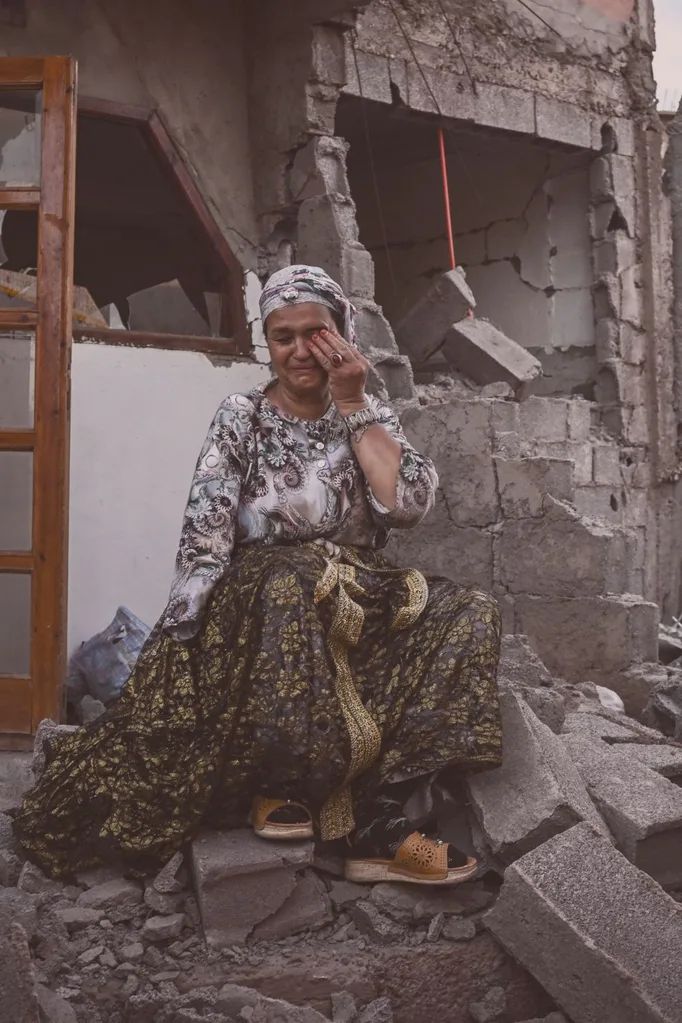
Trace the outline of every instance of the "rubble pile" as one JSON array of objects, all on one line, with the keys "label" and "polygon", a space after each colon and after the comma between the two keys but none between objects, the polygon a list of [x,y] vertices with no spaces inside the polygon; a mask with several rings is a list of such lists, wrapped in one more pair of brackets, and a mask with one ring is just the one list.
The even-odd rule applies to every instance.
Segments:
[{"label": "rubble pile", "polygon": [[[587,682],[576,686],[552,677],[521,635],[504,637],[499,679],[506,748],[501,768],[469,776],[454,799],[435,790],[441,835],[480,857],[479,878],[451,890],[400,884],[357,885],[342,879],[342,861],[321,845],[261,842],[251,831],[205,832],[153,877],[132,876],[110,865],[79,874],[71,885],[52,881],[23,858],[6,815],[0,814],[0,1015],[4,1023],[304,1023],[399,1023],[438,1016],[454,1023],[606,1023],[627,1019],[641,1023],[673,1021],[682,1001],[682,983],[677,966],[682,938],[682,746],[651,724],[661,700],[660,685],[682,686],[678,669],[666,668],[664,684],[651,669],[651,698],[639,721],[626,715],[604,690]],[[34,775],[43,770],[43,740],[69,728],[45,721],[37,737]]]}]

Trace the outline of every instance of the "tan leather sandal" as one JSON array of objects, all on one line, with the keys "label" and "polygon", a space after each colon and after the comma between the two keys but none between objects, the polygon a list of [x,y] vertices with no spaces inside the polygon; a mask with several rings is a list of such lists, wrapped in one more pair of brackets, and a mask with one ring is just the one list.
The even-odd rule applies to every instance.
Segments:
[{"label": "tan leather sandal", "polygon": [[[256,796],[253,800],[249,817],[249,821],[256,835],[262,838],[272,840],[302,840],[314,838],[313,822],[309,811],[304,805],[293,801]],[[271,815],[277,810],[288,806],[300,810],[308,819],[304,822],[280,822],[271,819]]]},{"label": "tan leather sandal", "polygon": [[455,885],[471,879],[478,871],[478,861],[468,856],[466,864],[458,867],[448,867],[448,844],[441,841],[427,838],[418,832],[414,832],[401,844],[392,860],[374,858],[370,859],[347,859],[345,866],[345,876],[347,880],[362,883],[373,883],[391,881],[430,885]]}]

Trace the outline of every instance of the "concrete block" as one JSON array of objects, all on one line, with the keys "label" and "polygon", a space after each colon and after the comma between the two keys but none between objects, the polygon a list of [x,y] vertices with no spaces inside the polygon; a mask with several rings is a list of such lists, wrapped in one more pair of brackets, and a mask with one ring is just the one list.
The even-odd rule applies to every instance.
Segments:
[{"label": "concrete block", "polygon": [[471,317],[454,324],[446,334],[442,350],[446,358],[453,368],[478,384],[484,385],[500,381],[510,384],[515,390],[523,384],[529,383],[542,374],[541,362],[487,321]]},{"label": "concrete block", "polygon": [[633,595],[565,598],[533,595],[526,593],[515,596],[516,628],[528,636],[530,642],[551,673],[563,677],[572,682],[584,682],[587,677],[608,684],[604,679],[629,668],[633,663],[654,661],[657,656],[659,611],[657,606]]},{"label": "concrete block", "polygon": [[563,730],[565,734],[575,735],[595,741],[603,741],[609,744],[624,743],[631,743],[637,741],[637,733],[629,729],[623,724],[600,715],[581,711],[567,713],[564,723]]},{"label": "concrete block", "polygon": [[476,94],[477,94],[476,120],[479,125],[532,135],[535,129],[535,106],[533,93],[519,89],[477,82]]},{"label": "concrete block", "polygon": [[458,527],[454,523],[443,493],[438,491],[435,508],[428,520],[428,527],[424,529],[406,530],[394,535],[388,546],[388,554],[394,563],[408,567],[417,567],[420,571],[448,578],[460,585],[479,588],[489,592],[493,590],[493,536],[488,530],[472,527]]},{"label": "concrete block", "polygon": [[627,714],[638,722],[645,719],[645,712],[653,691],[658,685],[667,683],[668,677],[665,667],[659,664],[636,664],[621,674],[614,681],[613,687],[624,702]]},{"label": "concrete block", "polygon": [[585,823],[555,837],[508,868],[499,899],[484,922],[507,951],[531,973],[575,1023],[675,1023],[682,999],[682,974],[679,969],[679,952],[682,947],[682,909],[650,878],[636,868]]},{"label": "concrete block", "polygon": [[620,279],[611,274],[603,274],[596,280],[592,290],[593,298],[594,318],[596,322],[610,318],[618,320],[621,316],[621,294]]},{"label": "concrete block", "polygon": [[333,920],[330,901],[324,883],[311,871],[305,871],[288,897],[274,914],[255,927],[253,937],[258,940],[278,940],[303,931],[316,930]]},{"label": "concrete block", "polygon": [[616,444],[594,444],[593,478],[596,485],[619,487],[623,485],[623,479],[620,467],[620,450]]},{"label": "concrete block", "polygon": [[347,54],[346,64],[347,72],[347,81],[344,91],[349,94],[382,103],[392,104],[391,82],[389,71],[389,62],[386,57],[366,52],[357,48],[357,68],[352,53]]},{"label": "concrete block", "polygon": [[619,744],[618,751],[634,757],[651,770],[674,782],[678,785],[682,784],[682,748],[663,744],[657,745],[648,745],[636,742]]},{"label": "concrete block", "polygon": [[600,364],[607,364],[620,357],[620,332],[619,325],[614,319],[600,319],[595,326],[595,343],[597,362]]},{"label": "concrete block", "polygon": [[590,113],[573,104],[562,102],[548,97],[536,95],[536,133],[539,137],[586,149],[591,148],[592,137]]},{"label": "concrete block", "polygon": [[635,165],[633,159],[613,152],[608,158],[610,164],[613,195],[614,200],[623,219],[628,233],[632,237],[634,237],[636,228],[635,182]]},{"label": "concrete block", "polygon": [[384,384],[389,399],[411,398],[415,395],[413,374],[411,364],[406,357],[380,350],[373,352],[366,352],[376,372]]},{"label": "concrete block", "polygon": [[454,453],[461,455],[492,456],[491,425],[500,406],[509,407],[512,412],[517,408],[510,403],[499,401],[472,401],[455,398],[437,405],[406,409],[401,420],[407,438],[417,449],[433,458],[440,470],[444,471],[449,457]]},{"label": "concrete block", "polygon": [[567,412],[567,416],[568,436],[570,441],[579,442],[584,442],[590,439],[592,420],[592,414],[595,404],[577,398],[571,400],[568,405]]},{"label": "concrete block", "polygon": [[642,268],[640,264],[624,270],[620,276],[621,292],[621,316],[629,324],[638,329],[643,329],[643,297]]},{"label": "concrete block", "polygon": [[278,911],[296,888],[297,872],[309,865],[313,855],[313,843],[270,843],[257,838],[250,829],[223,832],[203,831],[192,844],[192,866],[202,924],[207,943],[214,947],[225,947],[232,944],[242,944],[257,925]]},{"label": "concrete block", "polygon": [[476,302],[461,270],[452,270],[435,279],[429,290],[413,307],[397,326],[395,333],[398,346],[415,361],[423,361],[433,354],[441,345],[452,325],[465,318],[470,310],[475,308]]},{"label": "concrete block", "polygon": [[330,85],[343,86],[346,80],[345,51],[343,34],[334,28],[321,25],[312,25],[312,80]]},{"label": "concrete block", "polygon": [[650,769],[640,761],[599,740],[578,735],[566,735],[562,739],[570,756],[577,767],[592,799],[610,828],[620,849],[629,860],[664,886],[678,886],[682,881],[682,859],[679,854],[682,843],[682,789]]},{"label": "concrete block", "polygon": [[500,581],[513,594],[544,594],[555,597],[573,597],[596,596],[628,590],[629,571],[634,549],[634,538],[629,531],[582,518],[568,505],[563,505],[547,495],[544,502],[545,516],[537,519],[506,519],[500,538]]},{"label": "concrete block", "polygon": [[372,301],[362,300],[356,303],[357,310],[356,329],[359,347],[364,351],[373,349],[393,351],[397,352],[397,346],[391,326],[378,305]]},{"label": "concrete block", "polygon": [[314,138],[304,147],[297,152],[289,173],[289,188],[294,201],[299,202],[317,196],[328,194],[339,194],[349,198],[350,190],[346,170],[346,154],[349,147],[344,139],[323,136]]},{"label": "concrete block", "polygon": [[682,742],[682,674],[676,670],[674,674],[656,683],[652,689],[645,709],[644,718],[650,725],[676,741]]},{"label": "concrete block", "polygon": [[519,409],[519,428],[524,438],[534,442],[539,441],[557,442],[568,440],[568,414],[569,402],[564,399],[557,399],[530,397],[527,401],[523,402]]},{"label": "concrete block", "polygon": [[549,688],[553,683],[552,676],[530,645],[526,636],[515,634],[502,636],[498,675],[499,679],[514,687],[519,686]]},{"label": "concrete block", "polygon": [[540,518],[544,513],[544,501],[547,494],[563,501],[571,501],[574,489],[574,463],[569,460],[561,460],[528,457],[521,459],[510,460],[498,457],[494,459],[503,514],[505,518]]},{"label": "concrete block", "polygon": [[584,785],[566,753],[562,740],[551,732],[515,693],[507,689],[499,694],[505,740],[502,767],[470,776],[466,783],[472,807],[494,854],[509,863],[561,831],[587,819],[596,829],[606,830],[588,796]]}]

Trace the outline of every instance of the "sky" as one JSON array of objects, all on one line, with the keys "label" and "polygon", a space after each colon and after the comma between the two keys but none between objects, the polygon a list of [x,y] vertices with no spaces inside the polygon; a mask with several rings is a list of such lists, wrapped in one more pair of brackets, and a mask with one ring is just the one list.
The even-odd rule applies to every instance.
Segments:
[{"label": "sky", "polygon": [[657,49],[654,61],[654,68],[658,85],[659,107],[663,109],[678,105],[682,94],[682,0],[655,0]]}]

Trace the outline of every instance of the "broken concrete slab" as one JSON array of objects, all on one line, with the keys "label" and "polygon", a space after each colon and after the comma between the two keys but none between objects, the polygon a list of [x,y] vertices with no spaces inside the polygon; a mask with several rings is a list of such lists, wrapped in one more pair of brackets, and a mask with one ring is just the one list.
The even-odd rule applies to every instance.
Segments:
[{"label": "broken concrete slab", "polygon": [[635,718],[643,720],[649,700],[653,691],[657,685],[666,683],[669,675],[664,665],[656,663],[633,665],[630,669],[622,673],[620,677],[614,681],[618,694],[624,702],[627,714]]},{"label": "broken concrete slab", "polygon": [[650,745],[638,743],[623,743],[618,746],[618,751],[633,756],[652,770],[673,781],[677,784],[682,784],[682,748],[676,746],[662,745]]},{"label": "broken concrete slab", "polygon": [[323,882],[311,871],[306,870],[299,879],[291,893],[278,910],[256,927],[253,932],[253,937],[258,940],[278,940],[308,930],[316,930],[333,921],[330,900]]},{"label": "broken concrete slab", "polygon": [[443,343],[452,325],[464,319],[477,306],[473,293],[467,284],[463,270],[454,269],[435,279],[427,293],[418,300],[407,315],[399,323],[395,331],[396,340],[401,351],[405,352],[413,362],[422,362],[429,358]]},{"label": "broken concrete slab", "polygon": [[574,495],[574,471],[575,463],[570,459],[558,459],[528,456],[520,459],[495,458],[502,509],[504,516],[510,518],[541,518],[544,513],[544,497],[548,494],[561,501],[571,502]]},{"label": "broken concrete slab", "polygon": [[598,715],[584,712],[573,712],[566,715],[563,731],[568,734],[573,734],[595,739],[600,739],[608,743],[631,743],[637,740],[636,733],[620,723]]},{"label": "broken concrete slab", "polygon": [[590,795],[612,832],[619,848],[630,861],[663,885],[672,887],[682,884],[682,790],[638,760],[601,741],[577,735],[565,735],[562,740],[579,771]]},{"label": "broken concrete slab", "polygon": [[221,832],[203,831],[192,845],[192,866],[202,924],[207,943],[214,947],[243,944],[256,926],[278,911],[294,890],[298,881],[297,874],[311,863],[313,855],[313,843],[271,843],[258,838],[250,829]]},{"label": "broken concrete slab", "polygon": [[607,830],[588,795],[585,786],[559,738],[535,716],[528,706],[513,691],[501,691],[500,698],[503,732],[505,738],[502,767],[470,776],[467,780],[467,788],[474,811],[494,855],[509,863],[554,835],[582,821],[587,821],[596,829],[606,834]]},{"label": "broken concrete slab", "polygon": [[501,645],[498,678],[513,686],[520,685],[538,687],[551,687],[554,681],[548,670],[532,648],[526,636],[519,634],[503,635]]},{"label": "broken concrete slab", "polygon": [[46,741],[53,741],[63,736],[68,736],[77,730],[77,726],[60,725],[50,719],[43,719],[39,724],[35,735],[33,751],[32,770],[36,780],[40,778],[45,768],[46,760],[44,745]]},{"label": "broken concrete slab", "polygon": [[679,957],[682,946],[682,909],[649,877],[634,866],[585,823],[554,837],[508,868],[498,901],[483,920],[500,943],[534,976],[575,1023],[603,1023],[609,1019],[621,1023],[673,1023],[678,1019],[682,996],[682,974],[679,969]]},{"label": "broken concrete slab", "polygon": [[458,372],[480,385],[485,385],[501,382],[509,384],[515,392],[542,375],[542,364],[533,355],[486,320],[468,317],[453,324],[445,337],[442,351],[451,366]]}]

